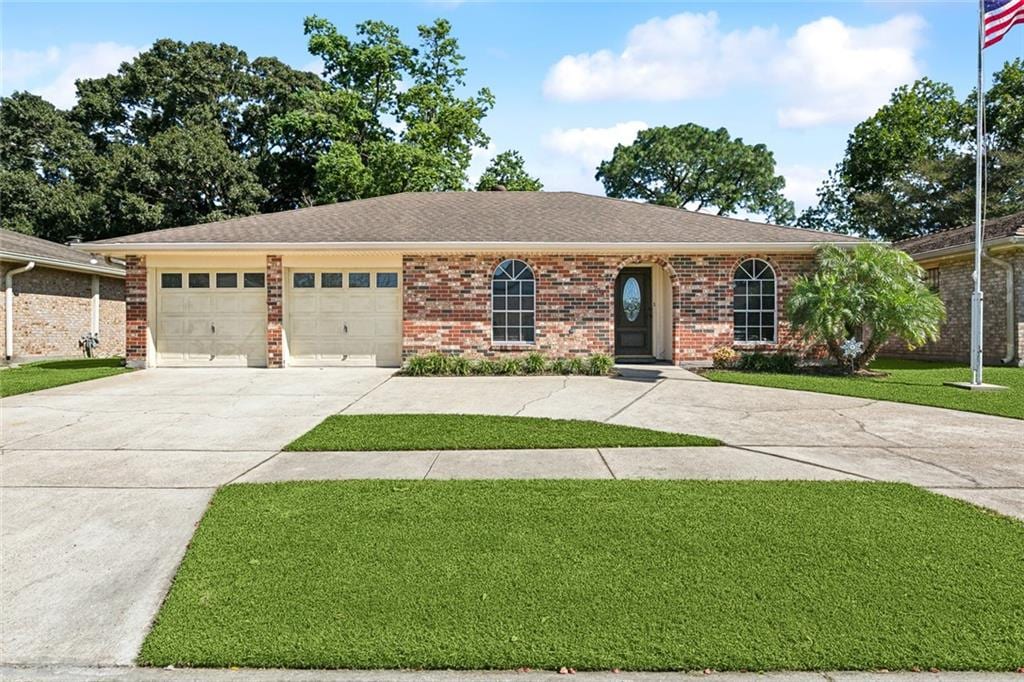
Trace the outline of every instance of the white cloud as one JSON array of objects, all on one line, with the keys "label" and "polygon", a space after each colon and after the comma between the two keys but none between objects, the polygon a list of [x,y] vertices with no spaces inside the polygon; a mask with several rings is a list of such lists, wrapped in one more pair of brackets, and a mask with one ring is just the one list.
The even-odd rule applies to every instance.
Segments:
[{"label": "white cloud", "polygon": [[769,97],[786,97],[777,110],[778,123],[785,127],[808,127],[825,123],[857,121],[874,112],[898,85],[914,80],[922,71],[915,54],[922,41],[924,21],[916,15],[900,15],[882,23],[860,27],[850,26],[831,16],[800,26],[793,35],[783,40],[776,28],[755,27],[723,33],[716,13],[681,13],[665,19],[656,18],[633,27],[628,33],[625,47],[619,54],[608,50],[565,56],[549,70],[543,89],[550,98],[572,101],[631,100],[672,101],[717,95],[732,87],[761,86],[770,90]]},{"label": "white cloud", "polygon": [[111,42],[101,42],[90,44],[74,44],[64,48],[52,46],[40,51],[28,52],[13,50],[4,52],[2,74],[4,92],[27,90],[41,96],[60,108],[70,108],[76,101],[75,80],[100,77],[116,71],[122,62],[132,60],[141,50],[137,47]]},{"label": "white cloud", "polygon": [[490,161],[497,153],[497,148],[495,143],[491,140],[486,147],[473,147],[470,164],[467,170],[468,183],[470,188],[474,188],[478,182],[481,175],[486,168]]},{"label": "white cloud", "polygon": [[920,46],[924,23],[920,17],[907,15],[895,17],[883,23],[862,28],[850,27],[834,17],[826,17],[800,27],[788,41],[782,55],[775,63],[777,77],[786,87],[793,103],[778,110],[778,122],[784,127],[807,127],[829,122],[859,120],[874,113],[886,101],[897,86],[913,81],[922,70],[914,55],[915,49]]},{"label": "white cloud", "polygon": [[717,13],[710,12],[706,14],[682,13],[665,19],[655,18],[632,28],[628,35],[625,49],[618,55],[607,49],[591,53],[565,56],[551,68],[544,84],[545,93],[552,98],[574,101],[621,99],[671,101],[714,94],[733,81],[750,75],[776,40],[775,29],[752,28],[746,31],[720,32]]},{"label": "white cloud", "polygon": [[785,178],[786,184],[783,192],[787,198],[794,202],[798,212],[817,203],[817,190],[827,176],[828,169],[826,168],[795,164],[778,167],[777,172]]},{"label": "white cloud", "polygon": [[544,146],[563,155],[571,157],[590,168],[592,174],[600,162],[610,158],[615,146],[619,144],[628,144],[634,141],[637,133],[650,126],[642,121],[634,120],[603,128],[594,127],[561,129],[557,128],[549,132],[543,139]]}]

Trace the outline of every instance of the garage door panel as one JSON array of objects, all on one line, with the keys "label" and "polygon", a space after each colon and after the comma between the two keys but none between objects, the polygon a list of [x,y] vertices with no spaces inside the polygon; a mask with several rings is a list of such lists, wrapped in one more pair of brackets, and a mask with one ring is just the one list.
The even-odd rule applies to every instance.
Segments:
[{"label": "garage door panel", "polygon": [[[215,288],[158,288],[157,302],[156,347],[158,364],[165,366],[266,366],[266,291],[262,288],[227,287]],[[190,281],[188,269],[172,271],[182,274],[181,281]],[[242,273],[238,273],[235,282],[242,283]]]},{"label": "garage door panel", "polygon": [[375,308],[378,313],[399,313],[401,309],[401,304],[399,296],[379,296],[375,302]]},{"label": "garage door panel", "polygon": [[325,365],[400,366],[401,346],[401,292],[397,287],[376,287],[376,272],[369,273],[369,287],[351,287],[352,281],[366,283],[365,270],[358,271],[361,276],[355,280],[349,277],[350,272],[344,269],[341,287],[323,287],[324,272],[339,273],[339,268],[334,269],[317,274],[314,287],[294,288],[291,275],[285,277],[287,288],[285,305],[286,325],[290,363],[296,365]]}]

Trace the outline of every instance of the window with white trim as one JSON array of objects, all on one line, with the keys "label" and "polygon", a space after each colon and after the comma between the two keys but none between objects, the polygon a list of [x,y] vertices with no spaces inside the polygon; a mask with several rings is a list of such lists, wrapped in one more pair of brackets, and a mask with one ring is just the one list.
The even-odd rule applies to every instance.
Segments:
[{"label": "window with white trim", "polygon": [[777,317],[776,280],[774,271],[768,262],[760,259],[749,259],[740,263],[735,270],[733,282],[734,304],[734,340],[743,343],[774,343],[776,339]]},{"label": "window with white trim", "polygon": [[536,284],[533,270],[524,261],[510,259],[504,261],[495,269],[492,280],[492,338],[495,343],[535,343],[535,302]]}]

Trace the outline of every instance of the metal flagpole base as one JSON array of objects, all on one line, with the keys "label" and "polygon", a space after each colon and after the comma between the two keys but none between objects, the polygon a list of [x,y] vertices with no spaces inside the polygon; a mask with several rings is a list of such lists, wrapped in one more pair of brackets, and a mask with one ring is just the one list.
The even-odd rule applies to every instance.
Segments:
[{"label": "metal flagpole base", "polygon": [[972,391],[987,392],[992,392],[1006,390],[1006,386],[984,383],[977,384],[970,382],[944,382],[944,385],[956,388],[964,389]]}]

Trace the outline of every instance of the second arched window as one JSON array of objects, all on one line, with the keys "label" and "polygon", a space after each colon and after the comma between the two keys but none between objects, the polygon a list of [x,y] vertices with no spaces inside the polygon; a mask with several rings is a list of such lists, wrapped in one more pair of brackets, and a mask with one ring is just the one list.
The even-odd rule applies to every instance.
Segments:
[{"label": "second arched window", "polygon": [[776,303],[776,282],[774,270],[766,261],[759,259],[748,259],[738,265],[734,274],[733,288],[734,296],[734,340],[743,343],[774,343],[776,339],[777,308]]},{"label": "second arched window", "polygon": [[533,270],[522,260],[509,259],[500,263],[494,272],[492,280],[492,337],[496,343],[533,343],[535,339],[535,304],[536,284]]}]

